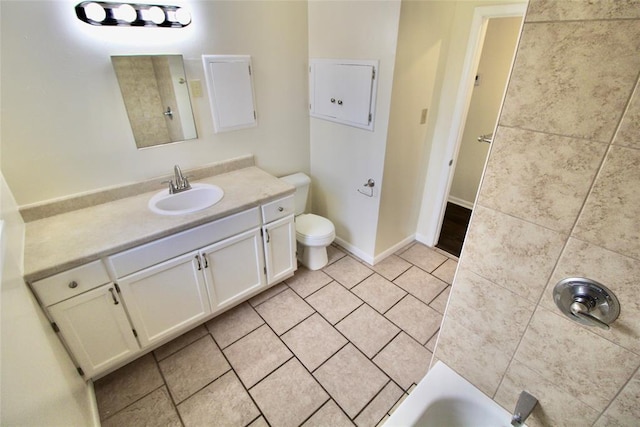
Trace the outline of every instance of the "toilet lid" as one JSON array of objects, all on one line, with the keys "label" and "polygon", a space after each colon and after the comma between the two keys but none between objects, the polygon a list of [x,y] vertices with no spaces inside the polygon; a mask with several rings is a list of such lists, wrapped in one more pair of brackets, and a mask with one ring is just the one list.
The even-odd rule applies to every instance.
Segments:
[{"label": "toilet lid", "polygon": [[335,231],[333,223],[324,217],[312,214],[304,214],[298,216],[296,219],[296,231],[298,234],[312,237],[321,237],[329,235]]}]

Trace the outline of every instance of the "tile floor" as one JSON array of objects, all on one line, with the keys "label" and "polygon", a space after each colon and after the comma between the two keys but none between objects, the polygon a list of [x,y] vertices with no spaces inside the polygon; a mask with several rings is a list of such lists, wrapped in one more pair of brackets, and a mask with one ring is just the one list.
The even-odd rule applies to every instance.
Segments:
[{"label": "tile floor", "polygon": [[96,382],[95,387],[102,426],[332,426],[375,426],[385,419],[426,373],[457,263],[442,252],[414,242],[372,268],[336,246],[329,247],[330,264],[322,270],[310,271],[301,267],[292,278],[267,290],[235,308],[196,328]]}]

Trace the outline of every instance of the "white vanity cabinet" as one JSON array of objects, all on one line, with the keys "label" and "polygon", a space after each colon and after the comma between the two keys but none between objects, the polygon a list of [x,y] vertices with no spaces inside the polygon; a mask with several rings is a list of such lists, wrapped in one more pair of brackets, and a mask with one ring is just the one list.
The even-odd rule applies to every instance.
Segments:
[{"label": "white vanity cabinet", "polygon": [[296,235],[294,218],[295,206],[293,196],[289,196],[261,206],[262,210],[263,220],[265,224],[263,227],[263,240],[265,257],[267,280],[268,285],[276,283],[292,275],[297,268],[296,255]]}]

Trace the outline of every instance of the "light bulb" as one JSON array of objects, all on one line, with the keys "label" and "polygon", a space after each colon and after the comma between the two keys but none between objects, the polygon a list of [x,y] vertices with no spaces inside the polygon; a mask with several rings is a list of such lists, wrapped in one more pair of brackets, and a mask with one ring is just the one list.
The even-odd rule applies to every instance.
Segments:
[{"label": "light bulb", "polygon": [[98,22],[102,22],[106,17],[106,12],[102,6],[94,2],[84,5],[84,11],[87,18],[93,21]]},{"label": "light bulb", "polygon": [[180,8],[176,10],[175,14],[177,22],[185,26],[189,24],[191,21],[191,16],[189,12],[184,8]]},{"label": "light bulb", "polygon": [[144,11],[144,19],[148,20],[158,25],[163,23],[166,19],[164,11],[160,7],[156,6],[151,6],[148,10]]},{"label": "light bulb", "polygon": [[137,17],[137,14],[135,8],[129,4],[123,4],[113,10],[115,17],[126,22],[131,23],[135,21]]}]

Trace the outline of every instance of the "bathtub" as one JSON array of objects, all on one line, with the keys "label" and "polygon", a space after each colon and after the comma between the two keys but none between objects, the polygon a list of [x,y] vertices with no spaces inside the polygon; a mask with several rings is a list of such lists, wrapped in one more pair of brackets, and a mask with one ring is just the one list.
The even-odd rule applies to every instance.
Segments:
[{"label": "bathtub", "polygon": [[431,427],[511,427],[511,414],[500,406],[442,362],[438,361],[410,394],[385,423],[384,427],[406,427],[410,426]]}]

